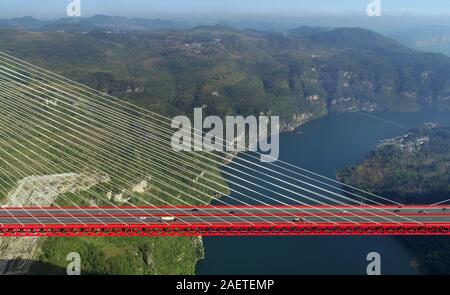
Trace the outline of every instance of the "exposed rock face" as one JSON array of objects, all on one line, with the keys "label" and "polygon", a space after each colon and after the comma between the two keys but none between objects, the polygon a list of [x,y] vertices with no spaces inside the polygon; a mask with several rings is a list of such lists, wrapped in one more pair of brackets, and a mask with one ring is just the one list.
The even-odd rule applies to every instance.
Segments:
[{"label": "exposed rock face", "polygon": [[[97,184],[111,181],[108,175],[87,175],[72,173],[68,174],[64,174],[40,176],[31,176],[24,178],[18,182],[16,189],[8,196],[8,200],[4,206],[14,206],[18,207],[27,206],[50,206],[56,199],[58,195],[70,192],[75,192],[87,190]],[[0,238],[0,274],[23,274],[27,273],[33,260],[39,251],[39,237],[16,238]]]},{"label": "exposed rock face", "polygon": [[17,187],[9,196],[6,206],[30,206],[34,205],[43,206],[48,206],[52,204],[57,196],[61,194],[87,190],[95,185],[99,183],[109,182],[110,180],[109,176],[105,175],[87,175],[72,173],[66,174],[39,176],[29,176],[19,181]]},{"label": "exposed rock face", "polygon": [[131,200],[131,197],[124,197],[124,193],[126,192],[125,190],[120,193],[115,195],[114,196],[114,202],[119,203],[125,203]]},{"label": "exposed rock face", "polygon": [[148,182],[147,184],[147,180],[143,180],[143,181],[136,185],[132,188],[132,192],[139,193],[144,193],[147,188]]},{"label": "exposed rock face", "polygon": [[299,113],[301,114],[294,115],[291,121],[287,123],[283,121],[280,125],[281,132],[285,132],[292,131],[298,127],[313,119],[316,115],[313,113]]}]

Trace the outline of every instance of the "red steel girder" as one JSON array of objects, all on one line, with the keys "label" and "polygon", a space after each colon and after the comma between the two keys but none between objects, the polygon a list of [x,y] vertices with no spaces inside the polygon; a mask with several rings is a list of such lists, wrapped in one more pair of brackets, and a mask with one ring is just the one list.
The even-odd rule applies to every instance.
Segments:
[{"label": "red steel girder", "polygon": [[0,236],[12,237],[25,236],[69,237],[84,236],[102,237],[111,236],[339,236],[392,235],[403,236],[450,235],[450,224],[429,223],[425,224],[418,224],[412,223],[398,224],[394,223],[386,224],[301,224],[297,225],[289,224],[279,224],[275,225],[267,224],[237,224],[231,225],[227,224],[201,225],[172,224],[168,225],[161,224],[149,225],[135,224],[125,225],[121,224],[99,225],[62,225],[58,224],[52,225],[6,225],[0,227]]}]

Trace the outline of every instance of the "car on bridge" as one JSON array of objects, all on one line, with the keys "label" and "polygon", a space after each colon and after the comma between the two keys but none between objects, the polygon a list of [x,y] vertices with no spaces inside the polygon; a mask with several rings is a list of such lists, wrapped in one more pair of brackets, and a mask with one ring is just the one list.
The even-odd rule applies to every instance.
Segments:
[{"label": "car on bridge", "polygon": [[173,216],[164,216],[160,218],[161,221],[166,222],[173,222],[179,220],[175,217]]}]

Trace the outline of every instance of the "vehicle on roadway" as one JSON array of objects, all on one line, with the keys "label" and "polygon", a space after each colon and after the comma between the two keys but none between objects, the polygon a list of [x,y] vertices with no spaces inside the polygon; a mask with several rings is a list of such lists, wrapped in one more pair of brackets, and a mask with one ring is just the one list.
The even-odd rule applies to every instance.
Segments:
[{"label": "vehicle on roadway", "polygon": [[177,218],[173,216],[164,216],[160,218],[161,221],[166,222],[173,222],[177,220]]},{"label": "vehicle on roadway", "polygon": [[140,216],[139,219],[141,220],[145,220],[148,218],[144,216]]},{"label": "vehicle on roadway", "polygon": [[294,217],[293,222],[303,222],[305,221],[301,218],[295,218]]}]

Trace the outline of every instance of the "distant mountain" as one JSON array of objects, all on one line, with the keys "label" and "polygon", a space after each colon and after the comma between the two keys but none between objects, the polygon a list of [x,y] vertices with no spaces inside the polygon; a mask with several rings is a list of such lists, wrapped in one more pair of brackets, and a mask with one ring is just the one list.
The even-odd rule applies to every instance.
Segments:
[{"label": "distant mountain", "polygon": [[50,24],[45,25],[42,29],[45,30],[57,29],[62,30],[75,30],[77,27],[84,31],[87,28],[103,29],[127,31],[135,31],[153,29],[160,29],[173,28],[177,26],[173,22],[157,19],[154,20],[150,19],[144,19],[120,17],[116,17],[101,15],[97,15],[87,18],[64,18]]},{"label": "distant mountain", "polygon": [[450,56],[450,26],[423,26],[421,27],[416,27],[408,29],[401,30],[391,34],[390,36],[394,38],[406,46],[420,50],[425,51],[432,52],[436,52],[443,53]]},{"label": "distant mountain", "polygon": [[[103,29],[112,23],[141,24],[149,23],[119,18],[113,22],[113,18],[98,16],[93,18],[76,20],[87,27],[97,26],[101,29],[68,33],[64,30],[39,32],[0,30],[0,50],[32,62],[93,87],[153,109],[158,107],[161,112],[191,112],[193,108],[202,106],[208,114],[240,114],[245,115],[265,113],[280,115],[285,130],[294,128],[308,120],[330,113],[355,112],[441,110],[450,110],[450,58],[441,54],[420,52],[403,46],[394,40],[368,30],[357,28],[328,29],[303,27],[287,32],[241,30],[224,25],[208,26],[199,26],[189,30],[178,30],[150,31],[132,30],[128,32],[112,29]],[[63,20],[60,24],[80,26],[72,20]]]},{"label": "distant mountain", "polygon": [[159,29],[178,28],[182,25],[173,22],[159,19],[149,19],[131,18],[100,15],[94,16],[85,18],[63,18],[52,21],[41,21],[28,16],[27,17],[10,19],[4,20],[0,20],[0,28],[11,28],[35,31],[59,31],[84,32],[96,29],[112,30],[117,31],[139,31],[153,29]]},{"label": "distant mountain", "polygon": [[330,44],[335,47],[338,46],[340,47],[383,52],[411,52],[410,49],[403,46],[396,41],[378,33],[362,28],[339,28],[332,30],[318,30],[311,38],[316,41]]},{"label": "distant mountain", "polygon": [[47,24],[49,23],[46,21],[41,21],[29,16],[24,16],[26,17],[8,19],[0,20],[0,27],[7,28],[11,28],[27,30],[35,30],[41,28]]},{"label": "distant mountain", "polygon": [[329,29],[322,27],[321,27],[301,26],[296,28],[288,30],[287,33],[289,36],[294,37],[302,37],[329,30]]}]

